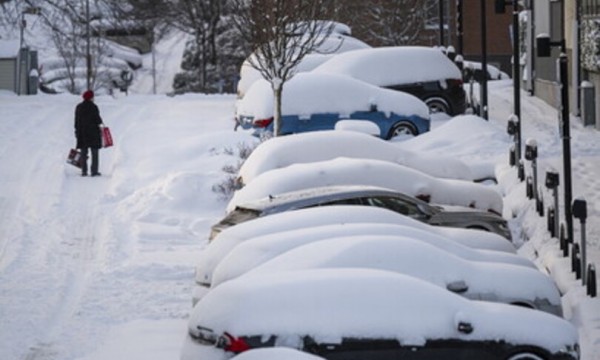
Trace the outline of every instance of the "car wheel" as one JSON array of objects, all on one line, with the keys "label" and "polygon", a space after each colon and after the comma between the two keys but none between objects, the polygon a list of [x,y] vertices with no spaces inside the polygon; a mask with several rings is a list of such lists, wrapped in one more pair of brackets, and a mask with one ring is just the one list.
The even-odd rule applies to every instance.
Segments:
[{"label": "car wheel", "polygon": [[444,98],[438,97],[431,97],[424,100],[424,101],[427,105],[429,109],[430,113],[443,113],[450,114],[450,107],[448,103]]},{"label": "car wheel", "polygon": [[416,129],[414,125],[411,124],[406,122],[402,122],[394,125],[390,131],[388,135],[388,140],[393,138],[397,136],[414,136],[418,135],[417,129]]},{"label": "car wheel", "polygon": [[545,358],[536,354],[528,352],[522,352],[524,353],[520,353],[512,355],[505,360],[545,360]]}]

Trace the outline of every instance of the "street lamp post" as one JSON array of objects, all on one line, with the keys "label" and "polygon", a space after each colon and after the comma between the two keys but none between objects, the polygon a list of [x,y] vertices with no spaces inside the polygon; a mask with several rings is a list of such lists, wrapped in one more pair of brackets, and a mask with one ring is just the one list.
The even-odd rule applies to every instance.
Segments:
[{"label": "street lamp post", "polygon": [[41,10],[39,7],[35,7],[31,6],[24,9],[21,13],[20,30],[19,49],[17,69],[17,95],[21,95],[22,91],[22,71],[23,73],[22,64],[23,60],[21,57],[23,53],[22,49],[24,48],[24,30],[27,24],[25,17],[26,14],[35,15],[39,15]]},{"label": "street lamp post", "polygon": [[520,92],[520,65],[519,20],[518,1],[496,0],[495,5],[495,11],[497,14],[501,13],[505,13],[505,9],[506,5],[512,5],[513,9],[512,25],[513,59],[513,83],[514,95],[513,93],[514,114],[517,120],[517,123],[515,155],[517,162],[521,159],[522,150],[521,129],[521,115]]},{"label": "street lamp post", "polygon": [[[549,57],[551,52],[551,47],[560,47],[561,53],[558,60],[558,70],[561,95],[561,110],[559,114],[559,129],[562,140],[563,152],[564,201],[565,211],[565,219],[567,227],[567,235],[568,241],[573,242],[573,221],[571,205],[572,201],[572,183],[570,135],[570,124],[568,82],[568,58],[566,52],[566,44],[564,36],[564,29],[561,41],[551,41],[550,36],[546,34],[538,35],[536,40],[538,53],[538,57]],[[564,10],[562,25],[564,26]]]},{"label": "street lamp post", "polygon": [[440,48],[445,46],[444,35],[444,7],[443,0],[438,0],[439,12],[439,44]]},{"label": "street lamp post", "polygon": [[91,90],[92,65],[91,63],[90,42],[90,21],[89,4],[89,0],[86,0],[86,5],[85,9],[86,15],[86,87],[87,90]]},{"label": "street lamp post", "polygon": [[463,55],[463,50],[464,52],[463,45],[463,0],[456,0],[456,20],[457,26],[456,24],[457,34],[457,54],[459,55]]},{"label": "street lamp post", "polygon": [[479,115],[488,121],[488,106],[487,71],[487,36],[486,13],[486,0],[480,0],[480,18],[481,36],[482,66],[482,70],[483,74],[480,89],[481,106]]}]

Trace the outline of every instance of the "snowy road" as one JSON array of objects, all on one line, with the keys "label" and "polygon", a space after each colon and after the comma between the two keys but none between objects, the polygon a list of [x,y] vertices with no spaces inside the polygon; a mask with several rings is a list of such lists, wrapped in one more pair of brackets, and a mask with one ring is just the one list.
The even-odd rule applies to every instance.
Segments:
[{"label": "snowy road", "polygon": [[[138,220],[129,206],[137,200],[153,201],[165,195],[160,188],[186,179],[192,182],[201,174],[203,157],[176,163],[177,150],[165,154],[163,149],[183,144],[190,139],[217,148],[221,145],[200,140],[208,130],[231,129],[231,98],[221,97],[213,102],[203,97],[187,97],[175,100],[162,96],[149,100],[142,97],[117,100],[101,97],[98,101],[104,121],[112,128],[117,146],[101,151],[101,178],[82,178],[74,167],[64,164],[67,151],[73,144],[73,109],[79,98],[71,96],[14,97],[3,94],[0,98],[3,131],[0,137],[0,302],[0,347],[3,359],[26,360],[74,359],[91,356],[102,338],[114,327],[136,319],[176,322],[178,331],[171,334],[173,342],[157,347],[170,358],[177,357],[190,305],[189,289],[193,273],[193,253],[202,245],[207,225],[219,216],[216,194],[202,206],[184,210],[181,214],[144,214],[147,218]],[[220,173],[207,174],[207,179],[218,178]],[[127,350],[135,357],[135,351],[147,351],[134,348]],[[152,205],[147,204],[141,212],[152,210]],[[153,147],[163,148],[157,155]],[[148,336],[147,328],[139,337]],[[156,326],[151,321],[143,326]]]}]

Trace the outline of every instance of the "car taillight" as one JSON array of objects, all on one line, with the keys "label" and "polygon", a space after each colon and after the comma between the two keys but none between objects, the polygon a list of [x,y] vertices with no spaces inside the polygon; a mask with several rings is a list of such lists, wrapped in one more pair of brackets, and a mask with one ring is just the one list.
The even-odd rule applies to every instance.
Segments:
[{"label": "car taillight", "polygon": [[448,79],[447,82],[448,86],[451,87],[458,87],[463,85],[463,83],[462,79]]},{"label": "car taillight", "polygon": [[255,120],[253,123],[255,127],[261,128],[265,128],[269,126],[273,121],[273,118],[269,118],[267,119],[263,119]]},{"label": "car taillight", "polygon": [[219,342],[219,347],[222,347],[226,351],[236,353],[240,353],[249,350],[251,347],[242,339],[234,336],[226,332],[225,332],[221,338]]}]

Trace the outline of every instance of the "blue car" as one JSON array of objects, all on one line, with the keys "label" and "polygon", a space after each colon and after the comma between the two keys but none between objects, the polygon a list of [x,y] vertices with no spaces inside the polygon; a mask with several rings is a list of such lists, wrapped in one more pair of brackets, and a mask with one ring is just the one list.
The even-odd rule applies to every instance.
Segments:
[{"label": "blue car", "polygon": [[[282,100],[282,122],[280,131],[281,135],[314,131],[334,129],[338,121],[351,119],[373,122],[379,129],[379,136],[385,140],[401,135],[410,135],[415,136],[430,130],[430,117],[427,105],[415,96],[377,87],[349,77],[337,75],[317,74],[308,72],[298,74],[284,85]],[[255,129],[254,135],[260,135],[274,130],[273,112],[273,95],[269,82],[259,79],[248,91],[242,100],[237,105],[236,120],[243,129]]]}]

